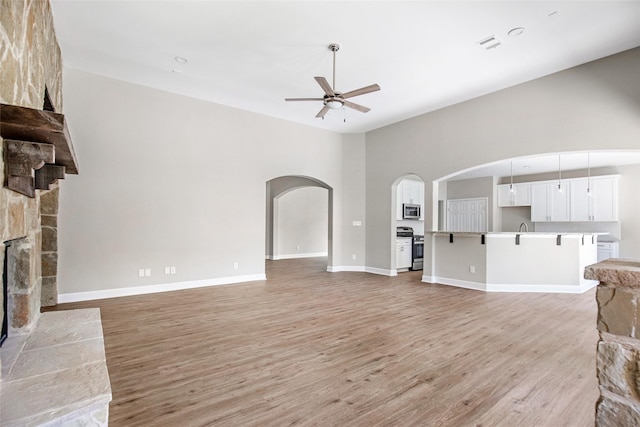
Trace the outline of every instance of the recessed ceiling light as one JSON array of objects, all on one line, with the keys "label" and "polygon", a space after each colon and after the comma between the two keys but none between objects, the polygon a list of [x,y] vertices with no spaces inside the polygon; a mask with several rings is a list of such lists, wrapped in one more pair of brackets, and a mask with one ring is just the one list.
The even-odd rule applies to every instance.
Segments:
[{"label": "recessed ceiling light", "polygon": [[177,56],[174,58],[176,62],[183,64],[187,63],[188,61],[187,59],[181,56]]},{"label": "recessed ceiling light", "polygon": [[512,37],[516,37],[524,33],[524,28],[522,27],[517,27],[512,29],[508,32],[508,35]]}]

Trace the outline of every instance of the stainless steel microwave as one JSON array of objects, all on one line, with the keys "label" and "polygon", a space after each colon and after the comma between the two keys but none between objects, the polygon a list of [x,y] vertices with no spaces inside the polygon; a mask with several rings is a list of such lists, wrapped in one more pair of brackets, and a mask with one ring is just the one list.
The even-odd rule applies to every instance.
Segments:
[{"label": "stainless steel microwave", "polygon": [[421,213],[421,206],[417,204],[403,204],[403,218],[406,219],[420,219]]}]

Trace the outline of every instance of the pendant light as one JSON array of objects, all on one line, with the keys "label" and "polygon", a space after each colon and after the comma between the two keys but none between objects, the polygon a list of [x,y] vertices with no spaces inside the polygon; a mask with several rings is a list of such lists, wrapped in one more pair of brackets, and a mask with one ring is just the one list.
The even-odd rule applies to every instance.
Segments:
[{"label": "pendant light", "polygon": [[509,190],[511,194],[513,194],[515,193],[515,189],[513,185],[513,163],[511,160],[510,167],[510,183]]},{"label": "pendant light", "polygon": [[557,189],[559,193],[561,193],[563,192],[561,184],[561,170],[560,153],[558,156],[558,182]]},{"label": "pendant light", "polygon": [[591,188],[590,173],[590,154],[589,152],[587,153],[588,159],[588,167],[587,172],[588,170],[588,176],[586,193],[588,197],[592,196]]}]

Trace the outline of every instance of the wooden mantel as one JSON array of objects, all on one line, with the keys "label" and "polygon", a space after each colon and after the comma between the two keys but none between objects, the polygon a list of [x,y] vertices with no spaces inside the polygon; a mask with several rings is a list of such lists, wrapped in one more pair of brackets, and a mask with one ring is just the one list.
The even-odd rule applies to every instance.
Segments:
[{"label": "wooden mantel", "polygon": [[0,104],[0,135],[4,141],[5,181],[5,186],[29,197],[35,197],[35,189],[48,189],[50,184],[65,177],[65,173],[78,174],[77,160],[65,119],[64,114],[5,104]]}]

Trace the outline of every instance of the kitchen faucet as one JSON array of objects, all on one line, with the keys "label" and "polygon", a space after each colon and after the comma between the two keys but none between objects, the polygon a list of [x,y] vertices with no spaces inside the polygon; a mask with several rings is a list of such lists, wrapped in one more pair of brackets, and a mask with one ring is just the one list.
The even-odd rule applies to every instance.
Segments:
[{"label": "kitchen faucet", "polygon": [[519,228],[519,232],[522,232],[524,227],[524,231],[527,232],[528,232],[528,226],[525,222],[521,223]]}]

